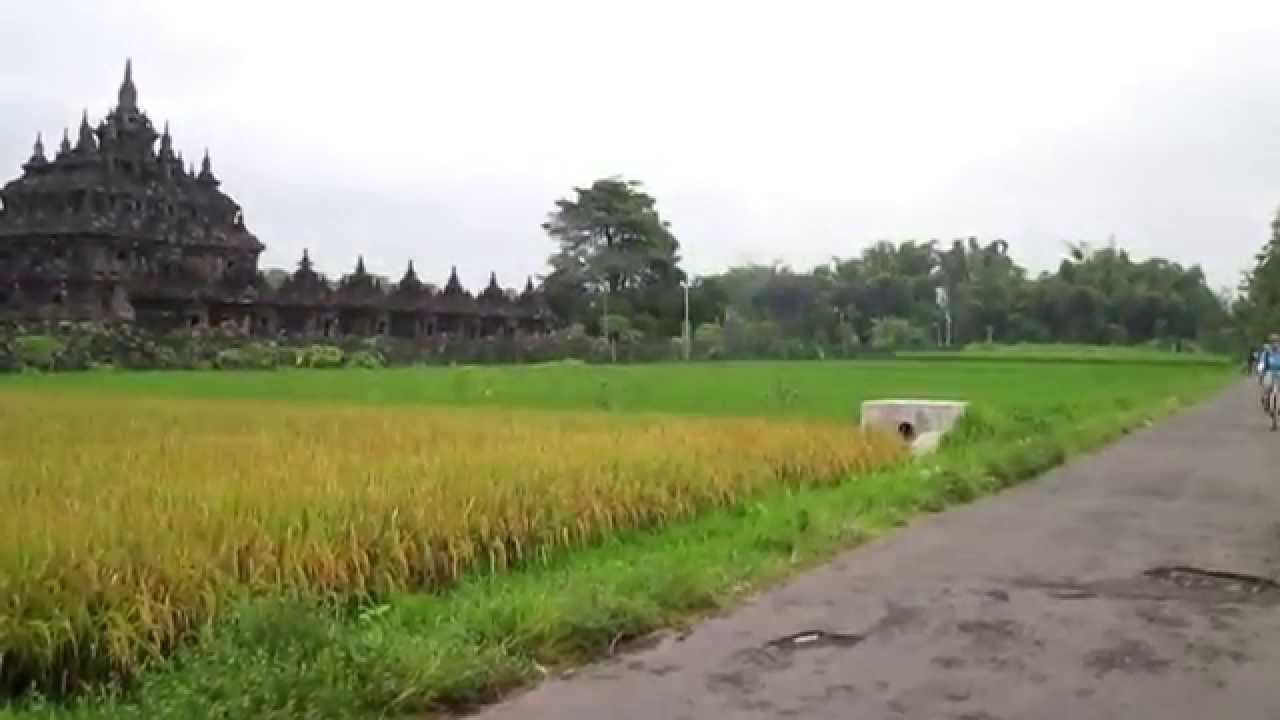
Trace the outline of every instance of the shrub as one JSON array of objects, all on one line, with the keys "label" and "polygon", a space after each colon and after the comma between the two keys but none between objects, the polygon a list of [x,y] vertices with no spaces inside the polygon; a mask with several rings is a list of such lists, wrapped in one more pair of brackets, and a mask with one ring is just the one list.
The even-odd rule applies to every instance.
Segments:
[{"label": "shrub", "polygon": [[1128,343],[1129,339],[1126,329],[1121,325],[1114,323],[1108,323],[1104,329],[1104,338],[1105,344],[1114,345],[1124,345]]},{"label": "shrub", "polygon": [[347,356],[345,363],[347,367],[355,368],[376,369],[383,368],[386,364],[382,355],[376,351],[372,350],[359,350]]},{"label": "shrub", "polygon": [[337,346],[316,344],[307,347],[299,352],[297,363],[308,368],[339,368],[343,366],[344,356],[343,350]]},{"label": "shrub", "polygon": [[872,347],[881,350],[916,349],[925,347],[929,344],[928,338],[924,331],[916,327],[907,319],[895,317],[876,318],[872,323],[871,341]]},{"label": "shrub", "polygon": [[213,362],[214,366],[220,369],[251,369],[268,370],[277,368],[282,358],[276,346],[272,343],[262,343],[252,342],[242,347],[233,347],[222,350],[217,353]]},{"label": "shrub", "polygon": [[262,369],[275,369],[279,364],[281,358],[277,348],[274,343],[264,343],[252,342],[243,347],[243,352],[247,361],[251,367]]},{"label": "shrub", "polygon": [[14,351],[21,366],[43,370],[52,370],[59,357],[66,349],[66,344],[59,338],[47,335],[24,335],[14,339]]},{"label": "shrub", "polygon": [[941,441],[942,447],[948,447],[975,444],[989,439],[997,435],[1007,421],[986,406],[970,404],[948,433],[944,435]]},{"label": "shrub", "polygon": [[721,326],[717,323],[703,323],[696,328],[693,339],[694,351],[697,355],[708,358],[717,358],[723,356],[723,332]]},{"label": "shrub", "polygon": [[243,351],[238,348],[228,348],[217,353],[214,363],[218,369],[241,369],[246,366],[246,362]]},{"label": "shrub", "polygon": [[275,357],[277,367],[295,367],[301,364],[300,357],[304,349],[285,346],[275,346]]}]

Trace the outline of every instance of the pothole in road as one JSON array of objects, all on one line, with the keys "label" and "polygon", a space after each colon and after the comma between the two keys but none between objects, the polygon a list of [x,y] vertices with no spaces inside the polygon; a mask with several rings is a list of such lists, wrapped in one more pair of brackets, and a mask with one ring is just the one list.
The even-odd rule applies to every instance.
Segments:
[{"label": "pothole in road", "polygon": [[817,630],[812,630],[795,634],[776,639],[765,644],[767,648],[791,651],[803,649],[814,649],[826,647],[849,647],[866,639],[863,635],[836,633]]},{"label": "pothole in road", "polygon": [[1211,570],[1187,566],[1155,567],[1143,573],[1146,577],[1187,589],[1202,589],[1237,595],[1255,595],[1280,592],[1280,584],[1269,578],[1225,571]]}]

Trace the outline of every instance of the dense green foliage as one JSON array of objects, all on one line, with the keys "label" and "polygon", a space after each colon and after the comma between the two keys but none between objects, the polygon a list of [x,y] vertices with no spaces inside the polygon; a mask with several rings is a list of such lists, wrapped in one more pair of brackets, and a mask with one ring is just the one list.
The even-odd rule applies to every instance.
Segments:
[{"label": "dense green foliage", "polygon": [[[1201,345],[1220,350],[1230,348],[1230,318],[1222,302],[1209,290],[1202,270],[1159,259],[1135,262],[1123,249],[1074,247],[1056,271],[1033,278],[1009,256],[1007,243],[998,241],[983,245],[971,238],[945,247],[935,241],[874,244],[855,259],[839,259],[804,274],[782,266],[747,266],[696,280],[690,309],[701,330],[709,322],[722,328],[722,342],[710,350],[735,357],[767,343],[806,343],[832,352],[866,343],[880,349],[980,342],[1062,342],[1100,344],[1162,343],[1190,348]],[[939,290],[945,291],[951,319],[949,344],[946,318],[939,306]]]},{"label": "dense green foliage", "polygon": [[597,180],[590,188],[575,188],[576,199],[562,199],[543,227],[558,247],[549,260],[551,271],[543,283],[551,308],[563,324],[579,323],[602,335],[606,322],[611,338],[626,340],[640,336],[667,337],[678,334],[681,308],[680,288],[685,276],[679,269],[678,242],[656,210],[656,200],[642,190],[638,182],[613,178]]},{"label": "dense green foliage", "polygon": [[[936,240],[876,243],[855,257],[839,258],[806,272],[779,265],[747,265],[696,278],[690,286],[689,312],[699,357],[795,357],[850,354],[861,345],[894,349],[979,342],[1049,342],[1132,344],[1156,341],[1181,346],[1191,342],[1218,350],[1235,349],[1238,344],[1225,302],[1211,291],[1199,266],[1186,267],[1159,257],[1137,262],[1115,244],[1096,248],[1072,244],[1056,271],[1033,277],[1011,256],[1009,243],[966,238],[947,243]],[[595,336],[607,333],[616,340],[671,337],[682,333],[683,308],[677,240],[656,210],[656,201],[634,182],[610,178],[576,190],[575,200],[560,200],[544,228],[557,246],[544,285],[552,311],[561,325],[579,324]],[[939,303],[943,293],[950,313],[949,327]]]},{"label": "dense green foliage", "polygon": [[636,339],[615,344],[612,349],[603,339],[587,334],[581,326],[571,326],[546,334],[509,337],[400,339],[386,336],[326,338],[289,337],[279,341],[259,339],[219,330],[151,333],[133,325],[74,324],[28,325],[0,324],[0,372],[105,369],[161,370],[316,368],[428,365],[535,363],[571,358],[592,362],[629,362],[671,360],[681,356],[679,345],[666,338],[653,340]]},{"label": "dense green foliage", "polygon": [[1272,236],[1255,257],[1255,266],[1245,277],[1235,309],[1237,315],[1241,320],[1248,339],[1254,346],[1264,341],[1271,333],[1280,332],[1280,212],[1272,222]]}]

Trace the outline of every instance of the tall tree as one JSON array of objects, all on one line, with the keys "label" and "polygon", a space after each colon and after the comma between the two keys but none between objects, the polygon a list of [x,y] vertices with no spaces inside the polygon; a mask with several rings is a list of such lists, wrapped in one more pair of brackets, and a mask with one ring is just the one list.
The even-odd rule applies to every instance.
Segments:
[{"label": "tall tree", "polygon": [[[736,267],[700,282],[723,288],[724,312],[707,312],[704,296],[699,317],[737,316],[753,334],[774,333],[773,346],[783,346],[792,341],[825,347],[896,342],[906,336],[938,339],[943,333],[941,314],[935,303],[938,287],[947,291],[954,344],[981,342],[1058,341],[1100,343],[1204,341],[1221,350],[1231,333],[1224,304],[1209,290],[1203,271],[1158,258],[1137,262],[1113,243],[1098,246],[1071,244],[1058,270],[1031,280],[1013,258],[1005,240],[981,242],[976,238],[964,238],[945,244],[930,242],[877,243],[853,258],[835,260],[803,274],[777,264]],[[1280,258],[1264,266],[1275,273],[1275,321],[1280,321]]]},{"label": "tall tree", "polygon": [[546,284],[552,308],[565,322],[579,322],[592,327],[605,314],[604,305],[608,304],[608,314],[628,317],[635,328],[653,336],[678,334],[682,315],[681,284],[686,278],[679,266],[679,242],[658,212],[655,199],[644,191],[641,183],[616,177],[597,180],[589,188],[575,188],[573,199],[561,199],[542,227],[558,246],[549,260],[551,268]]},{"label": "tall tree", "polygon": [[1280,331],[1280,211],[1272,221],[1272,236],[1255,257],[1255,266],[1246,276],[1241,288],[1242,296],[1238,311],[1244,322],[1245,330],[1252,342],[1261,341],[1271,333]]}]

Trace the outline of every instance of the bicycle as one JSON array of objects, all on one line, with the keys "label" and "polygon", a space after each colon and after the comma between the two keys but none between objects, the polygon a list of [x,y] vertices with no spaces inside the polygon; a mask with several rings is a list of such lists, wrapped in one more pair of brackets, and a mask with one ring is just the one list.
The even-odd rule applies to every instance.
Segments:
[{"label": "bicycle", "polygon": [[1273,378],[1262,398],[1262,402],[1264,413],[1270,417],[1271,423],[1271,429],[1274,433],[1280,426],[1280,380]]}]

